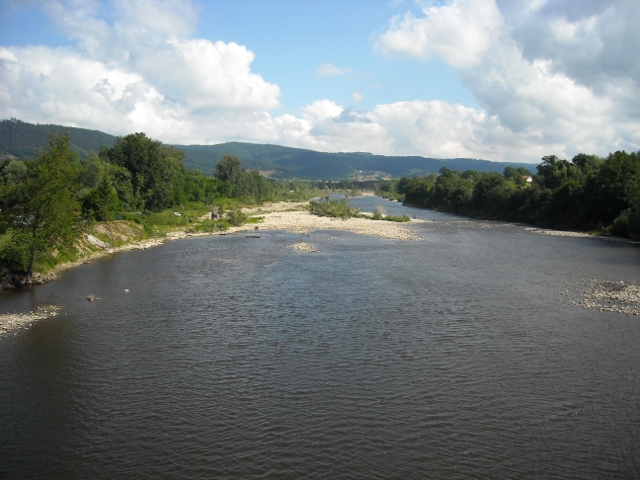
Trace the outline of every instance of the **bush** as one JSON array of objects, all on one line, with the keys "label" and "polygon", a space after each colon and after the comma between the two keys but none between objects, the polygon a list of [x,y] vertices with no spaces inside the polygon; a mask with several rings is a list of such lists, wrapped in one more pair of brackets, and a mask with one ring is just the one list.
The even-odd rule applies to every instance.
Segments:
[{"label": "bush", "polygon": [[393,216],[389,215],[382,218],[382,220],[397,222],[410,222],[411,220],[409,216],[405,214],[401,215],[403,216]]},{"label": "bush", "polygon": [[313,201],[309,204],[309,211],[313,214],[320,216],[326,216],[345,219],[357,216],[360,212],[360,210],[353,207],[351,203],[344,200]]},{"label": "bush", "polygon": [[615,236],[620,237],[629,237],[631,230],[630,225],[629,218],[626,212],[616,218],[610,228],[610,232]]},{"label": "bush", "polygon": [[229,222],[234,226],[240,226],[246,222],[248,215],[242,211],[242,209],[237,206],[231,209],[227,215]]},{"label": "bush", "polygon": [[20,273],[26,272],[30,259],[30,248],[32,240],[31,235],[25,232],[17,231],[13,231],[10,239],[3,244],[0,250],[0,267],[11,272]]}]

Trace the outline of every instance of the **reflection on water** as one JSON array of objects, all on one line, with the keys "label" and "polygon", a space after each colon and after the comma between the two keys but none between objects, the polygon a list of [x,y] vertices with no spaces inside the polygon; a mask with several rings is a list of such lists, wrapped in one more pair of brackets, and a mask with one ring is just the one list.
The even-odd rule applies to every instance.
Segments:
[{"label": "reflection on water", "polygon": [[[24,310],[43,303],[63,303],[66,314],[36,324],[28,330],[0,341],[0,478],[225,477],[428,478],[632,478],[640,476],[640,321],[635,317],[578,309],[558,302],[558,289],[595,276],[628,281],[640,281],[638,247],[583,239],[540,236],[513,225],[472,221],[371,198],[352,200],[366,212],[379,202],[389,212],[435,221],[415,225],[424,241],[401,243],[347,234],[316,232],[303,239],[324,253],[308,254],[287,248],[302,237],[282,232],[262,233],[260,240],[238,236],[188,239],[145,251],[124,253],[71,270],[59,281],[26,291],[0,295],[1,311]],[[103,300],[86,302],[89,292]]]}]

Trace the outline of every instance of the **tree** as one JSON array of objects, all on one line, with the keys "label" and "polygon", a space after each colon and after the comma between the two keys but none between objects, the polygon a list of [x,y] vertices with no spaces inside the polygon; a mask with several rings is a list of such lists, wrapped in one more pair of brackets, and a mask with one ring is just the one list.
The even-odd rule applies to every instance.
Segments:
[{"label": "tree", "polygon": [[0,168],[0,181],[6,185],[15,185],[25,180],[27,175],[27,166],[23,161],[13,160],[6,160]]},{"label": "tree", "polygon": [[609,225],[624,211],[640,203],[640,153],[633,152],[630,154],[624,151],[618,151],[609,155],[604,163],[588,178],[585,188],[590,209],[590,215],[593,222],[601,222],[605,225]]},{"label": "tree", "polygon": [[122,138],[118,138],[114,147],[102,153],[112,163],[124,168],[130,172],[132,186],[139,208],[145,208],[152,211],[160,211],[175,204],[176,186],[182,183],[184,172],[184,167],[183,163],[184,153],[173,147],[165,146],[159,141],[148,138],[144,133],[135,133]]},{"label": "tree", "polygon": [[105,221],[112,220],[114,211],[117,209],[119,202],[117,192],[112,183],[108,175],[104,175],[98,184],[96,188],[92,189],[83,199],[82,206],[83,215],[89,218],[93,218],[99,221]]},{"label": "tree", "polygon": [[50,135],[48,150],[33,161],[28,163],[28,172],[26,180],[7,190],[8,205],[2,212],[2,222],[8,227],[11,234],[10,248],[22,255],[22,268],[26,267],[26,274],[28,278],[32,277],[35,262],[38,256],[54,249],[71,246],[80,234],[79,213],[80,208],[77,198],[77,182],[79,165],[76,161],[76,154],[70,150],[68,133]]},{"label": "tree", "polygon": [[217,165],[214,176],[222,181],[230,184],[235,188],[239,185],[245,172],[240,159],[232,155],[225,154]]}]

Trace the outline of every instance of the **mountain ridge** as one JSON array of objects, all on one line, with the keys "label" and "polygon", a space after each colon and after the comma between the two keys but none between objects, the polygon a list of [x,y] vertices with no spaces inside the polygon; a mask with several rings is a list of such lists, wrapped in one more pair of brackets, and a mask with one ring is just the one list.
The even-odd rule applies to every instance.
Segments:
[{"label": "mountain ridge", "polygon": [[[364,152],[322,152],[306,149],[269,144],[257,144],[246,142],[226,142],[213,145],[171,145],[185,152],[185,165],[187,169],[199,170],[206,174],[213,174],[216,166],[224,154],[231,154],[239,158],[248,169],[257,168],[279,178],[298,178],[330,180],[344,179],[359,172],[366,172],[375,177],[387,176],[400,177],[404,175],[415,176],[439,171],[443,167],[455,170],[475,170],[501,173],[506,166],[525,167],[535,173],[535,165],[511,162],[493,162],[486,160],[466,158],[440,159],[418,156],[387,156]],[[112,147],[118,137],[96,130],[48,124],[33,124],[14,119],[0,121],[0,155],[13,155],[19,159],[30,158],[40,153],[48,143],[48,136],[51,132],[63,130],[68,132],[74,149],[81,157],[86,157],[91,151],[98,152],[101,146]]]}]

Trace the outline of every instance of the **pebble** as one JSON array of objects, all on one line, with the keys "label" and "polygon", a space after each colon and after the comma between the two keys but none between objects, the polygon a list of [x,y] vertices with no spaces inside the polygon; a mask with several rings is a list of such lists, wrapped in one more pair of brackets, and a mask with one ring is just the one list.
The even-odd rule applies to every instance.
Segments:
[{"label": "pebble", "polygon": [[321,251],[314,248],[314,247],[307,243],[303,242],[299,242],[290,246],[290,248],[292,248],[295,250],[304,252],[315,253],[321,253]]},{"label": "pebble", "polygon": [[27,314],[11,313],[13,314],[4,314],[0,315],[0,337],[27,327],[31,325],[35,321],[52,317],[57,315],[62,310],[62,306],[56,305],[48,305],[39,307],[34,311]]},{"label": "pebble", "polygon": [[585,309],[596,309],[602,312],[612,312],[620,314],[625,314],[629,316],[636,316],[640,315],[640,286],[633,282],[615,281],[595,278],[584,282],[581,294],[583,298],[576,304]]}]

